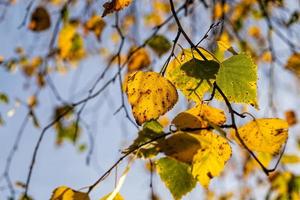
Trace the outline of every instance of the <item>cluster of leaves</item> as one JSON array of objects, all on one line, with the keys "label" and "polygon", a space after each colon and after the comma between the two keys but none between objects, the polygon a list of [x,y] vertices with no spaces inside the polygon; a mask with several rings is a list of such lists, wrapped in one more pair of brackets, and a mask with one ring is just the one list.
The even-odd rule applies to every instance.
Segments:
[{"label": "cluster of leaves", "polygon": [[[39,89],[45,88],[47,75],[54,72],[65,74],[68,70],[93,53],[87,46],[87,36],[91,35],[99,42],[108,26],[104,17],[115,14],[116,19],[115,30],[110,35],[114,44],[121,43],[118,54],[112,55],[109,49],[97,47],[97,52],[108,59],[109,66],[117,63],[121,82],[121,70],[127,65],[127,71],[122,87],[132,108],[132,114],[140,128],[137,137],[130,146],[122,151],[123,155],[117,164],[129,155],[134,154],[137,158],[154,160],[155,170],[170,191],[174,199],[180,199],[195,188],[198,182],[205,188],[209,188],[210,180],[221,175],[233,154],[234,142],[247,151],[247,158],[244,164],[244,173],[246,177],[259,165],[267,175],[271,170],[266,169],[276,157],[284,163],[299,163],[299,156],[282,154],[288,137],[288,127],[297,124],[295,111],[286,111],[286,120],[275,118],[255,118],[249,113],[239,113],[231,106],[236,103],[259,109],[257,94],[258,62],[272,63],[277,60],[270,36],[274,32],[293,50],[284,67],[300,77],[300,54],[296,47],[278,31],[278,26],[273,25],[270,12],[284,7],[284,1],[241,0],[237,2],[225,1],[212,1],[212,20],[222,20],[222,32],[214,35],[212,48],[201,48],[198,44],[186,49],[181,46],[181,52],[175,55],[175,50],[179,37],[184,31],[172,24],[167,27],[170,32],[179,31],[173,45],[166,36],[157,31],[168,22],[163,19],[171,13],[168,1],[151,0],[151,10],[142,15],[146,27],[154,27],[154,34],[147,38],[142,45],[138,46],[136,41],[129,45],[127,53],[123,55],[122,48],[126,37],[124,36],[137,21],[136,16],[129,12],[125,14],[119,25],[119,12],[131,5],[132,0],[116,0],[106,1],[103,5],[104,10],[101,16],[94,12],[85,19],[71,15],[70,8],[76,1],[51,0],[46,3],[61,7],[47,54],[32,57],[21,48],[16,48],[16,58],[3,60],[0,56],[0,62],[10,71],[20,68],[27,79],[34,78]],[[57,135],[55,143],[59,146],[65,141],[70,141],[75,144],[81,133],[79,122],[80,117],[73,104],[64,104],[55,108],[52,120]],[[271,187],[268,194],[270,198],[287,199],[299,199],[299,177],[289,172],[278,172],[270,178]],[[45,32],[51,29],[53,18],[45,5],[39,5],[31,13],[28,29],[35,33]],[[51,199],[90,199],[89,194],[95,185],[91,185],[87,193],[74,190],[63,185],[54,190]],[[181,94],[191,103],[191,108],[178,113],[172,120],[168,128],[160,122],[160,118],[173,108]],[[160,59],[171,51],[171,53],[160,73],[153,72],[152,53]],[[267,20],[269,31],[267,38],[258,25],[248,26],[250,20]],[[32,95],[27,104],[36,127],[41,126],[33,111],[37,103],[36,97]],[[299,20],[299,15],[296,10],[290,17],[281,23],[287,28],[292,28]],[[101,199],[118,200],[124,199],[117,189]],[[254,118],[238,128],[236,118],[244,118],[248,115]],[[210,105],[211,100],[223,102],[227,110],[220,106],[218,108]],[[181,8],[188,15],[188,7],[194,1],[186,1]],[[9,100],[4,93],[0,93],[0,101],[7,104]],[[243,32],[248,33],[247,37],[240,37]],[[4,123],[0,114],[0,125]],[[27,188],[24,199],[28,199]],[[204,100],[208,95],[212,97],[208,100]],[[126,110],[124,101],[121,106]],[[241,53],[236,52],[236,45]],[[206,6],[206,1],[200,1]],[[91,4],[88,0],[87,7]]]}]

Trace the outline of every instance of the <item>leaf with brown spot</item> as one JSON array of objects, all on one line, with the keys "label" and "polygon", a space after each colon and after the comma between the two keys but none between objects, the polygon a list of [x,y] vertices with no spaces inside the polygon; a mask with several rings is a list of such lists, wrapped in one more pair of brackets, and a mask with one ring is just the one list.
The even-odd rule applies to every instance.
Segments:
[{"label": "leaf with brown spot", "polygon": [[288,136],[288,125],[286,121],[281,119],[273,118],[265,118],[263,119],[257,119],[250,122],[244,125],[238,129],[239,134],[245,144],[253,151],[269,153],[273,154],[277,154],[280,150],[282,146],[286,141]]},{"label": "leaf with brown spot", "polygon": [[146,72],[138,71],[130,76],[127,82],[126,91],[130,105],[131,103],[133,115],[136,121],[139,125],[143,124],[143,123],[152,119],[156,119],[160,116],[164,114],[168,111],[174,106],[178,99],[178,95],[175,87],[166,79],[159,74],[155,72]]},{"label": "leaf with brown spot", "polygon": [[230,158],[232,154],[232,151],[230,146],[226,139],[225,139],[219,135],[212,133],[214,132],[206,131],[204,132],[202,131],[197,134],[192,135],[201,143],[201,147],[196,153],[193,158],[192,167],[192,173],[195,178],[199,181],[202,186],[208,187],[210,180],[215,177],[220,175],[224,168],[226,163]]}]

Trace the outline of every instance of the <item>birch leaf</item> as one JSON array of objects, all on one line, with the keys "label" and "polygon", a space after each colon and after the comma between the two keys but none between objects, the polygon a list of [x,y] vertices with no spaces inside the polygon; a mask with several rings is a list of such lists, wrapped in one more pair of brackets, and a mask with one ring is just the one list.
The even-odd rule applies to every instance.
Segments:
[{"label": "birch leaf", "polygon": [[156,119],[160,116],[164,114],[168,111],[174,106],[178,99],[178,95],[176,89],[173,84],[159,74],[155,72],[146,72],[138,71],[129,77],[127,83],[126,87],[126,91],[128,98],[130,105],[131,103],[133,115],[137,123],[140,125],[149,120]]}]

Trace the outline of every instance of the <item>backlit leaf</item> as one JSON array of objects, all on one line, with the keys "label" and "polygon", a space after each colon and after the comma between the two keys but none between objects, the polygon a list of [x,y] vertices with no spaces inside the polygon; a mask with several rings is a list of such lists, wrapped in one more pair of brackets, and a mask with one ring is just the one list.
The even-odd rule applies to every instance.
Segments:
[{"label": "backlit leaf", "polygon": [[170,62],[167,68],[166,72],[166,76],[176,87],[182,91],[185,96],[189,99],[191,99],[196,102],[201,102],[204,94],[212,87],[212,85],[216,78],[216,75],[219,69],[219,64],[215,61],[211,60],[214,58],[209,54],[204,51],[205,50],[200,50],[205,56],[209,61],[203,61],[199,54],[193,49],[193,54],[190,49],[185,49]]},{"label": "backlit leaf", "polygon": [[200,149],[201,145],[200,143],[196,138],[189,134],[184,132],[178,132],[174,134],[173,134],[168,138],[159,142],[159,146],[161,151],[166,154],[166,155],[176,159],[182,162],[188,163],[192,163],[193,158],[196,153]]},{"label": "backlit leaf", "polygon": [[156,163],[156,165],[157,171],[160,177],[170,191],[174,199],[180,199],[186,194],[192,190],[196,185],[196,180],[192,177],[190,166],[184,163],[182,163],[171,158],[166,157],[159,159]]},{"label": "backlit leaf", "polygon": [[208,187],[209,183],[212,178],[220,175],[224,168],[226,163],[231,157],[232,151],[230,146],[226,139],[214,133],[209,131],[202,131],[197,134],[194,134],[194,137],[200,141],[201,146],[193,158],[192,167],[192,173],[195,178],[200,182],[203,187]]},{"label": "backlit leaf", "polygon": [[286,141],[288,136],[288,125],[286,121],[281,119],[275,119],[277,118],[271,119],[257,119],[250,122],[244,125],[238,129],[239,134],[246,145],[253,151],[269,153],[273,154],[277,154],[280,150],[282,146]]},{"label": "backlit leaf", "polygon": [[87,193],[80,192],[67,187],[68,186],[61,186],[57,188],[53,191],[53,193],[50,199],[51,200],[90,200],[90,199]]},{"label": "backlit leaf", "polygon": [[104,9],[105,9],[102,15],[102,17],[103,17],[110,13],[121,10],[126,7],[130,5],[129,4],[133,1],[131,0],[112,0],[109,2],[107,2],[103,4]]},{"label": "backlit leaf", "polygon": [[[218,73],[216,78],[216,82],[221,89],[224,93],[230,102],[243,103],[249,104],[257,108],[258,107],[257,100],[257,66],[253,62],[250,56],[246,54],[238,54],[240,55],[235,55],[226,60],[222,62]],[[217,99],[223,99],[217,92]]]},{"label": "backlit leaf", "polygon": [[139,125],[143,124],[143,123],[152,119],[156,119],[160,116],[164,114],[168,111],[174,106],[178,99],[178,95],[176,89],[171,82],[166,79],[155,72],[145,72],[139,71],[129,76],[126,89],[126,91],[130,105],[131,103],[133,115]]}]

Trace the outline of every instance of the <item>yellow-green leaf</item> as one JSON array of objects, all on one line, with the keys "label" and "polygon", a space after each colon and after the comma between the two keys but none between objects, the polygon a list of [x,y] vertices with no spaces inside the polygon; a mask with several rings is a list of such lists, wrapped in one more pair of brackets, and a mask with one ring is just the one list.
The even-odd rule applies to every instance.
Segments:
[{"label": "yellow-green leaf", "polygon": [[87,193],[77,191],[70,188],[66,186],[61,186],[57,188],[53,191],[53,193],[50,199],[51,200],[90,200],[90,199]]},{"label": "yellow-green leaf", "polygon": [[127,82],[126,91],[130,105],[131,103],[133,115],[139,125],[143,124],[143,123],[152,119],[156,119],[160,116],[164,114],[168,111],[174,106],[178,99],[178,95],[176,89],[173,84],[159,74],[155,72],[146,72],[138,71],[130,76]]},{"label": "yellow-green leaf", "polygon": [[176,88],[180,89],[187,98],[192,100],[196,102],[201,102],[204,94],[212,87],[212,85],[216,78],[216,75],[219,69],[219,64],[215,61],[214,61],[212,56],[205,51],[201,49],[199,49],[205,56],[209,61],[203,61],[199,54],[198,54],[196,50],[191,51],[190,49],[184,49],[181,53],[176,56],[169,64],[166,71],[166,76],[176,87]]},{"label": "yellow-green leaf", "polygon": [[281,119],[272,118],[268,119],[257,119],[250,122],[244,125],[238,129],[239,134],[244,143],[253,151],[269,153],[273,154],[277,154],[280,150],[282,146],[286,141],[288,136],[288,125],[286,121]]},{"label": "yellow-green leaf", "polygon": [[212,133],[214,132],[207,131],[203,132],[203,131],[193,135],[200,141],[201,146],[193,158],[192,167],[192,173],[195,178],[200,182],[202,186],[207,187],[209,186],[210,180],[214,177],[219,176],[223,170],[227,161],[230,159],[232,152],[231,148],[227,140],[219,135]]},{"label": "yellow-green leaf", "polygon": [[[246,54],[238,54],[240,55],[235,55],[222,62],[218,73],[216,78],[216,82],[226,96],[230,102],[243,103],[249,104],[257,108],[258,107],[257,100],[257,66],[253,62],[250,56]],[[218,99],[222,99],[221,95],[218,92],[216,96]]]},{"label": "yellow-green leaf", "polygon": [[139,131],[138,136],[130,146],[121,153],[127,153],[136,149],[138,149],[136,152],[138,157],[145,158],[150,158],[158,154],[159,153],[159,149],[157,145],[157,141],[155,141],[140,148],[138,148],[139,146],[156,138],[164,134],[163,129],[163,127],[156,121],[152,120],[148,122],[146,122],[143,126],[143,130]]},{"label": "yellow-green leaf", "polygon": [[196,180],[192,177],[190,166],[184,163],[182,163],[171,158],[167,157],[159,159],[156,163],[157,171],[160,176],[160,177],[170,191],[172,195],[175,200],[181,199],[184,195],[191,191],[196,185]]}]

